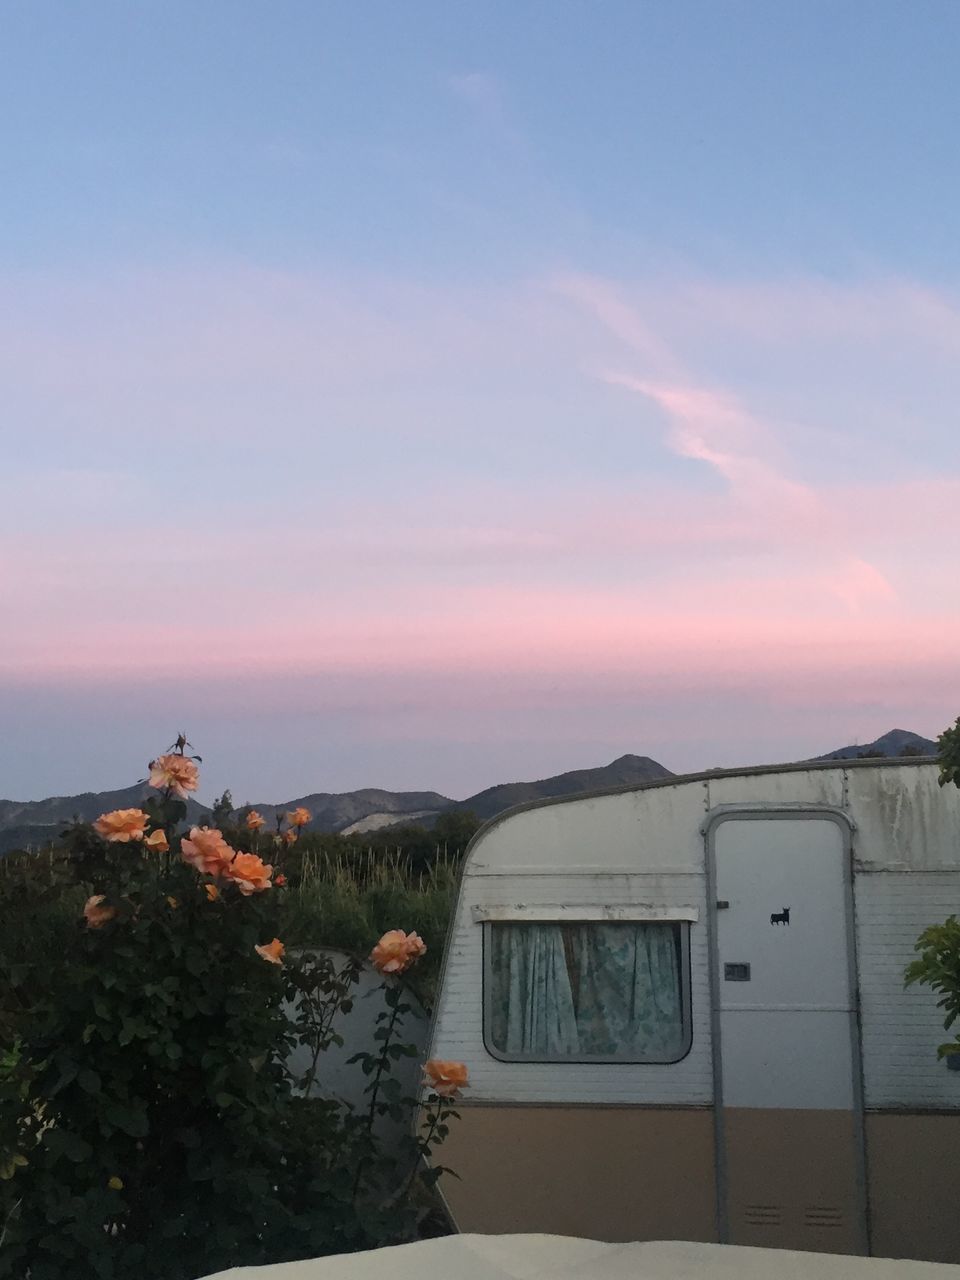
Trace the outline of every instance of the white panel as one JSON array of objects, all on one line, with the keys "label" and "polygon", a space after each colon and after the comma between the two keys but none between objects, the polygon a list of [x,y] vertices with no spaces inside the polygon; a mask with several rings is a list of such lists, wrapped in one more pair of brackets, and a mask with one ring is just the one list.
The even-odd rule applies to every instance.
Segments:
[{"label": "white panel", "polygon": [[[847,1012],[814,1013],[792,1010],[755,1012],[726,1011],[723,1016],[723,1103],[729,1107],[788,1109],[851,1109],[854,1103],[851,1057],[851,1014]],[[837,1063],[845,1064],[838,1072]]]},{"label": "white panel", "polygon": [[850,769],[848,773],[848,795],[851,816],[856,824],[855,853],[858,864],[867,869],[909,870],[960,869],[960,791],[954,786],[939,788],[937,767],[932,764]]},{"label": "white panel", "polygon": [[475,843],[467,862],[468,874],[479,875],[486,872],[509,871],[520,874],[540,870],[549,873],[578,869],[597,871],[702,871],[704,863],[703,843],[699,830],[707,809],[705,782],[692,782],[557,803],[518,812],[496,823]]},{"label": "white panel", "polygon": [[726,805],[759,805],[766,806],[815,805],[839,808],[843,805],[843,768],[834,769],[786,770],[780,773],[735,774],[710,778],[709,783],[709,802],[711,808]]},{"label": "white panel", "polygon": [[722,1059],[723,1102],[725,1106],[792,1108],[851,1108],[854,1076],[852,1037],[855,997],[851,988],[843,831],[837,822],[823,818],[724,819],[714,829],[717,900],[730,906],[717,909],[718,973]]},{"label": "white panel", "polygon": [[924,928],[960,911],[960,873],[856,873],[855,894],[858,942],[862,1048],[865,1100],[866,1107],[960,1108],[960,1072],[951,1071],[936,1055],[937,1046],[952,1037],[943,1027],[943,1012],[936,1007],[937,996],[928,987],[903,987],[904,968],[915,958],[914,943]]}]

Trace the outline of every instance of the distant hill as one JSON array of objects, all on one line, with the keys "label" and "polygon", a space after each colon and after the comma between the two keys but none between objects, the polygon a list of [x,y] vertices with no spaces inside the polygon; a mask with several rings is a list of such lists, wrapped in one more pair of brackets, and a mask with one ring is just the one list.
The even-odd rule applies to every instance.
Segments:
[{"label": "distant hill", "polygon": [[389,825],[389,818],[399,821],[435,815],[454,806],[456,802],[435,792],[408,792],[396,793],[378,789],[363,789],[346,793],[313,793],[279,804],[258,803],[251,806],[266,819],[269,827],[273,825],[277,815],[301,806],[306,808],[312,815],[311,830],[337,832],[353,826],[372,816],[388,817],[388,821],[378,825]]},{"label": "distant hill", "polygon": [[461,802],[458,807],[472,811],[480,818],[485,820],[518,804],[608,787],[636,785],[674,776],[668,769],[649,757],[627,754],[603,767],[568,772],[537,781],[495,785]]},{"label": "distant hill", "polygon": [[[67,797],[53,797],[38,801],[23,802],[0,800],[0,853],[19,848],[44,846],[57,837],[65,825],[75,820],[91,822],[106,811],[137,807],[149,796],[157,793],[143,782],[122,789],[95,793],[89,792]],[[188,822],[200,822],[210,811],[190,798],[187,802]]]},{"label": "distant hill", "polygon": [[937,742],[908,731],[895,729],[886,733],[871,743],[848,745],[813,759],[822,761],[877,757],[895,758],[925,756],[936,756],[938,752]]}]

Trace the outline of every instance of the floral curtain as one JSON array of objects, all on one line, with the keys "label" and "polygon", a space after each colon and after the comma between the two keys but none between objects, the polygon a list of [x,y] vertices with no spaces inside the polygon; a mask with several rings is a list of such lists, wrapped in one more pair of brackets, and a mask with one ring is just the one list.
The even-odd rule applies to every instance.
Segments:
[{"label": "floral curtain", "polygon": [[620,1057],[635,1060],[664,1061],[681,1055],[683,1042],[683,1015],[677,925],[655,923],[579,924],[573,925],[512,923],[491,925],[491,1036],[493,1049],[510,1056],[542,1058]]}]

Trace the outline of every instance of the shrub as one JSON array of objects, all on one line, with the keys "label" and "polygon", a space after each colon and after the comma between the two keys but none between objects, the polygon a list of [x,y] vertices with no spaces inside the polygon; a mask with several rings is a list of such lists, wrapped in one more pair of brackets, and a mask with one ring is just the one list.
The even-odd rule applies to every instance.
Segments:
[{"label": "shrub", "polygon": [[[322,1058],[337,1015],[349,1012],[360,963],[353,958],[338,968],[328,956],[288,958],[277,934],[283,912],[284,878],[256,852],[260,831],[249,827],[246,847],[233,847],[216,828],[177,833],[185,816],[184,793],[196,787],[196,765],[183,738],[150,769],[159,794],[143,806],[71,828],[51,865],[47,891],[73,913],[54,925],[58,946],[44,961],[13,962],[7,971],[7,1019],[0,1065],[0,1276],[34,1280],[152,1280],[188,1280],[227,1268],[358,1249],[414,1237],[423,1210],[417,1186],[431,1183],[443,1170],[421,1168],[419,1161],[445,1135],[451,1095],[435,1074],[425,1130],[411,1134],[399,1168],[381,1150],[376,1119],[413,1113],[419,1099],[405,1096],[390,1072],[397,1061],[416,1052],[400,1040],[406,1007],[400,987],[388,986],[376,1044],[353,1059],[369,1080],[366,1106],[360,1111],[322,1095]],[[415,934],[401,934],[400,964],[382,967],[386,976],[407,969],[422,946]],[[297,1041],[310,1049],[310,1069],[301,1080],[291,1077],[286,1058]],[[296,842],[302,813],[281,837],[280,850]],[[290,999],[298,1010],[292,1023],[284,1007]]]},{"label": "shrub", "polygon": [[[952,915],[942,924],[929,927],[922,933],[914,947],[921,955],[907,967],[905,975],[906,985],[920,983],[928,985],[941,996],[936,1005],[945,1011],[944,1028],[949,1031],[960,1014],[960,921]],[[950,1042],[941,1044],[938,1049],[938,1057],[960,1052],[960,1036]]]},{"label": "shrub", "polygon": [[[943,924],[931,926],[922,933],[915,945],[915,950],[921,954],[905,970],[905,985],[917,983],[928,985],[941,996],[936,1005],[945,1011],[944,1028],[949,1031],[960,1014],[960,923],[955,915],[951,915]],[[940,771],[939,780],[941,787],[953,783],[960,788],[960,717],[953,726],[944,731],[938,738]],[[960,1052],[960,1034],[953,1041],[941,1044],[938,1048],[938,1057]]]}]

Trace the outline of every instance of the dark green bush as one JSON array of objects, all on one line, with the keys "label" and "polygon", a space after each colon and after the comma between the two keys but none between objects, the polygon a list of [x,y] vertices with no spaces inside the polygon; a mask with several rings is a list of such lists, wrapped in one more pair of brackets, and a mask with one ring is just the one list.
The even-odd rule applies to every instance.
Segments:
[{"label": "dark green bush", "polygon": [[[419,1100],[404,1096],[391,1072],[397,1061],[416,1052],[401,1041],[405,1005],[400,987],[389,985],[377,1042],[354,1059],[369,1081],[366,1105],[357,1111],[333,1099],[304,1095],[323,1083],[320,1068],[335,1016],[349,1011],[359,963],[350,959],[338,969],[329,956],[284,958],[281,920],[293,920],[297,891],[276,885],[258,857],[230,857],[200,871],[183,860],[177,828],[186,808],[169,790],[146,806],[146,831],[169,850],[103,837],[88,825],[73,827],[55,857],[21,861],[2,879],[5,904],[22,895],[21,949],[4,939],[0,1016],[0,1276],[25,1280],[186,1280],[229,1268],[353,1250],[413,1238],[424,1213],[423,1190],[440,1173],[419,1163],[445,1131],[450,1105],[434,1093],[425,1131],[409,1134],[408,1148],[387,1158],[379,1145],[377,1117],[410,1114]],[[385,885],[372,917],[408,924],[391,914],[409,905],[396,886]],[[298,1041],[311,1049],[309,1078],[293,1079],[287,1067],[288,1050]],[[37,929],[44,946],[27,945],[29,928]],[[284,1006],[295,1000],[298,1015],[292,1022]]]}]

